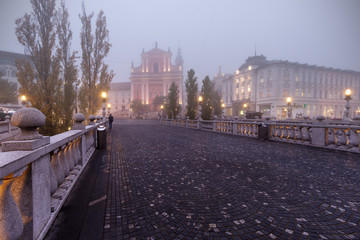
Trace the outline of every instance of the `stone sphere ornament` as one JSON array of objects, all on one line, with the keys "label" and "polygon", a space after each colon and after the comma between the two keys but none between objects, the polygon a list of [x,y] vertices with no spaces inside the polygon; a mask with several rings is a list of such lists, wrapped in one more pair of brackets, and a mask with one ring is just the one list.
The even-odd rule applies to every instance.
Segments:
[{"label": "stone sphere ornament", "polygon": [[45,125],[45,116],[42,112],[37,109],[29,107],[25,107],[27,108],[21,108],[14,113],[11,119],[11,123],[12,125],[20,128],[21,130],[21,134],[15,137],[16,140],[31,140],[38,139],[43,137],[42,135],[38,133],[37,128]]}]

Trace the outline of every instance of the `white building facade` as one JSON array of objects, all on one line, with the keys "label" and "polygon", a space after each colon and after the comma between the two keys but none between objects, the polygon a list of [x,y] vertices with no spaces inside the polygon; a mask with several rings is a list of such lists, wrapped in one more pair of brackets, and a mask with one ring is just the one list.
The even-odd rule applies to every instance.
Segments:
[{"label": "white building facade", "polygon": [[292,117],[300,117],[306,115],[312,118],[318,115],[323,115],[328,118],[335,119],[341,119],[344,113],[345,97],[345,89],[351,89],[350,112],[350,117],[360,113],[360,72],[336,69],[276,60],[268,61],[263,55],[250,57],[246,61],[236,72],[233,77],[233,97],[232,101],[233,115],[239,115],[240,110],[244,110],[243,107],[246,102],[247,110],[252,111],[262,112],[264,116],[270,116],[274,118],[281,119],[287,118],[287,114],[288,106],[286,100],[289,96],[292,99],[291,104]]}]

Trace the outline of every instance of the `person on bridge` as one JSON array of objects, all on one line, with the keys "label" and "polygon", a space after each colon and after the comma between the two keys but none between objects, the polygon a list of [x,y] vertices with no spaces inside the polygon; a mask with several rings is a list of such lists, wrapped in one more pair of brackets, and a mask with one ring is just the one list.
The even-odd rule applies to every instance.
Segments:
[{"label": "person on bridge", "polygon": [[110,131],[112,129],[113,117],[110,113],[109,118],[109,125]]}]

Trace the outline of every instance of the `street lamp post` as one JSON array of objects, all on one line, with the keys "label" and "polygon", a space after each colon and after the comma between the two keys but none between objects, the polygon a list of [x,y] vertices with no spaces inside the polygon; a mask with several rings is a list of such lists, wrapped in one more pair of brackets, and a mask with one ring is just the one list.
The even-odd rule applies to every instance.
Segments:
[{"label": "street lamp post", "polygon": [[164,105],[162,105],[160,106],[161,112],[161,120],[163,117],[163,113]]},{"label": "street lamp post", "polygon": [[21,97],[21,103],[24,108],[26,105],[26,97],[27,96],[23,95]]},{"label": "street lamp post", "polygon": [[103,112],[102,110],[103,119],[105,120],[106,110],[105,112],[106,106],[106,101],[107,93],[103,91],[101,94],[102,98],[102,108]]},{"label": "street lamp post", "polygon": [[286,99],[287,103],[287,109],[288,119],[291,119],[292,117],[291,100],[292,101],[291,97],[289,97]]},{"label": "street lamp post", "polygon": [[222,109],[222,118],[226,117],[225,116],[225,103],[222,103],[221,107]]},{"label": "street lamp post", "polygon": [[107,105],[108,111],[108,115],[110,115],[111,104],[109,102]]},{"label": "street lamp post", "polygon": [[351,91],[350,89],[346,89],[345,94],[345,99],[343,100],[346,100],[345,107],[345,109],[343,119],[345,120],[349,120],[350,114],[350,106],[349,102],[352,98],[351,97]]},{"label": "street lamp post", "polygon": [[198,112],[199,116],[199,120],[201,120],[202,110],[202,106],[201,106],[203,98],[201,97],[203,96],[199,96],[198,99],[199,103]]},{"label": "street lamp post", "polygon": [[245,103],[244,102],[243,106],[245,117],[246,118],[247,104]]}]

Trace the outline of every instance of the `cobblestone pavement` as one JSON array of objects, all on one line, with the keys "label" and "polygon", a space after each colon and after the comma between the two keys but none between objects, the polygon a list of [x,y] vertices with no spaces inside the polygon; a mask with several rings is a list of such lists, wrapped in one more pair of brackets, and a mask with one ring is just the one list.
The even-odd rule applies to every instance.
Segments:
[{"label": "cobblestone pavement", "polygon": [[273,142],[162,125],[150,124],[115,124],[110,135],[112,139],[109,180],[104,229],[104,239],[360,239],[360,155],[312,148],[290,144]]}]

